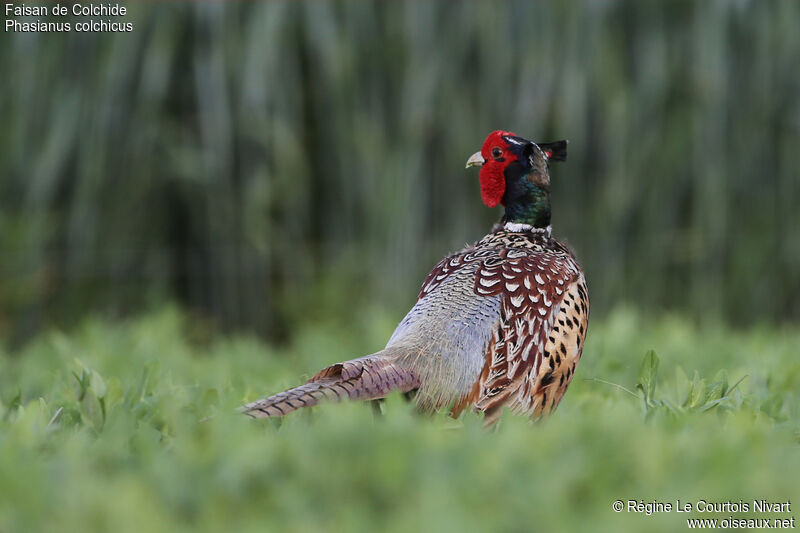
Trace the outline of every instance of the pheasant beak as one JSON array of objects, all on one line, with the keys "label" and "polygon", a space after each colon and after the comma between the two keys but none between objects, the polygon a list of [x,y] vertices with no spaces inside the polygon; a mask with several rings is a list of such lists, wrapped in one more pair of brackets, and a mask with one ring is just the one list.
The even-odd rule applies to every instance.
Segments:
[{"label": "pheasant beak", "polygon": [[485,162],[485,161],[480,151],[470,156],[466,163],[466,168],[473,166],[482,166]]}]

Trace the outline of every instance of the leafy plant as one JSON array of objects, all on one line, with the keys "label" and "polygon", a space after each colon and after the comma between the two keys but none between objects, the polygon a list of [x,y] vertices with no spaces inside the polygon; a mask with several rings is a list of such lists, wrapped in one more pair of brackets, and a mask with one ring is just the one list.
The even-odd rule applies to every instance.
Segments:
[{"label": "leafy plant", "polygon": [[694,372],[693,378],[689,380],[681,368],[677,366],[676,375],[677,399],[656,398],[656,388],[660,359],[654,350],[649,350],[644,357],[639,371],[637,389],[641,391],[644,408],[648,417],[652,415],[657,409],[662,408],[675,415],[686,413],[709,411],[716,408],[725,409],[733,409],[741,404],[741,398],[735,398],[733,393],[746,377],[745,375],[729,387],[727,372],[723,370],[719,371],[712,381],[700,377],[698,371]]},{"label": "leafy plant", "polygon": [[[315,369],[379,345],[392,330],[393,318],[370,309],[343,324],[335,319],[298,326],[297,341],[278,347],[250,337],[211,335],[198,346],[189,317],[171,308],[126,321],[88,320],[73,331],[44,333],[22,349],[0,352],[0,531],[156,531],[403,531],[528,530],[531,523],[544,530],[675,531],[675,515],[639,517],[609,510],[614,497],[731,498],[731,487],[744,487],[761,497],[781,501],[795,493],[800,466],[797,407],[798,374],[792,371],[800,341],[796,331],[704,329],[684,320],[647,321],[623,310],[593,323],[578,373],[557,412],[542,424],[507,415],[495,431],[484,431],[481,418],[470,412],[455,423],[445,416],[420,417],[398,394],[380,406],[385,416],[375,417],[368,405],[346,404],[319,407],[278,422],[246,419],[235,412],[239,404],[295,384]],[[730,385],[722,366],[747,379]],[[641,358],[643,343],[660,347]],[[680,367],[697,367],[689,379]],[[638,383],[633,391],[616,383]]]}]

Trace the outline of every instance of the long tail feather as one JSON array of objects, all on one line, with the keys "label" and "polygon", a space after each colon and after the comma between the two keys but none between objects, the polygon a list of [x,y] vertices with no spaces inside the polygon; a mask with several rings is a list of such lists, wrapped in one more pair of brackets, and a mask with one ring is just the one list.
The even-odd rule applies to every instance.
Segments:
[{"label": "long tail feather", "polygon": [[343,399],[366,400],[382,398],[394,391],[407,392],[420,387],[419,379],[413,372],[397,365],[396,358],[381,352],[372,355],[330,366],[313,376],[307,383],[283,392],[243,406],[242,412],[256,418],[283,416],[297,409],[312,406],[324,401],[339,401]]}]

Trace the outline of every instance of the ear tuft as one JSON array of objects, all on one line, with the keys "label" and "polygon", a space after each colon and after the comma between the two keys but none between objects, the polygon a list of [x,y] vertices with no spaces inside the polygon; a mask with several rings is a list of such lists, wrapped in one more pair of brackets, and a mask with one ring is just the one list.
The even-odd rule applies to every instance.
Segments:
[{"label": "ear tuft", "polygon": [[549,161],[558,161],[562,162],[566,160],[567,154],[567,148],[568,140],[562,140],[550,143],[536,143],[545,154]]}]

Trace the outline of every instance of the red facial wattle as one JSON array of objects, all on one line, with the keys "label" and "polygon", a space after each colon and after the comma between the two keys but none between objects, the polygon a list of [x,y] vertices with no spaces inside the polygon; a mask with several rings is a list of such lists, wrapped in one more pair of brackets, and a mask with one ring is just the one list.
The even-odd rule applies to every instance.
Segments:
[{"label": "red facial wattle", "polygon": [[[479,176],[482,200],[488,207],[493,208],[502,202],[506,187],[504,171],[507,165],[518,158],[508,149],[508,145],[503,136],[517,136],[510,132],[497,130],[491,133],[485,141],[481,150],[481,154],[485,162],[480,169]],[[499,161],[491,154],[496,147],[503,151]]]},{"label": "red facial wattle", "polygon": [[503,164],[492,160],[489,160],[481,167],[479,175],[481,194],[482,200],[488,207],[492,208],[496,206],[501,202],[505,192],[505,186],[504,168]]}]

